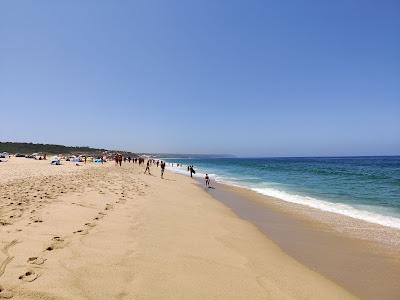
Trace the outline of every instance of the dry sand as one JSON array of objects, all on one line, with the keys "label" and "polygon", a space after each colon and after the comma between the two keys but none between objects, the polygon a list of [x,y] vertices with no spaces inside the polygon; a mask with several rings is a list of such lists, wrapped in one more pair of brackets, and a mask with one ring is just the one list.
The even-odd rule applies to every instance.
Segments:
[{"label": "dry sand", "polygon": [[0,283],[1,287],[0,298],[27,299],[347,299],[353,296],[333,282],[304,266],[286,254],[250,223],[239,218],[227,207],[215,200],[192,180],[182,176],[167,173],[164,180],[159,178],[159,169],[151,168],[156,175],[143,175],[144,168],[126,163],[121,167],[117,167],[111,162],[101,165],[90,164],[79,167],[67,162],[60,166],[50,166],[48,161],[34,161],[22,158],[12,158],[8,163],[0,163],[0,218],[1,222]]}]

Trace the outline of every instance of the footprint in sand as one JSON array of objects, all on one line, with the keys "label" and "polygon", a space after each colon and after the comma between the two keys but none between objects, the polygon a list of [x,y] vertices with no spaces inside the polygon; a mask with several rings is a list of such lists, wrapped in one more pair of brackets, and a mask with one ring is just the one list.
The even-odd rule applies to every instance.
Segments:
[{"label": "footprint in sand", "polygon": [[44,250],[47,251],[52,251],[56,249],[60,249],[64,247],[64,239],[58,236],[55,236],[51,239],[55,242],[51,244]]},{"label": "footprint in sand", "polygon": [[40,265],[45,264],[43,263],[47,260],[45,258],[39,257],[32,257],[28,258],[27,262],[31,264]]},{"label": "footprint in sand", "polygon": [[90,227],[94,227],[97,225],[95,223],[89,222],[84,224],[87,226]]},{"label": "footprint in sand", "polygon": [[80,229],[78,230],[73,232],[74,234],[87,235],[89,233],[88,229]]},{"label": "footprint in sand", "polygon": [[49,245],[46,249],[46,251],[52,251],[56,248],[52,245],[50,247]]},{"label": "footprint in sand", "polygon": [[59,236],[55,236],[51,239],[58,242],[62,242],[65,240],[61,237]]},{"label": "footprint in sand", "polygon": [[103,218],[105,218],[103,217],[107,214],[106,213],[100,212],[99,211],[98,216],[95,217],[94,220],[99,220]]},{"label": "footprint in sand", "polygon": [[39,274],[38,274],[31,270],[32,271],[27,271],[27,272],[23,274],[18,277],[19,279],[24,281],[27,282],[31,282],[35,280],[39,277]]},{"label": "footprint in sand", "polygon": [[108,210],[113,209],[113,205],[108,203],[109,204],[106,204],[105,210]]},{"label": "footprint in sand", "polygon": [[121,203],[122,204],[126,203],[126,199],[124,198],[121,198],[115,202],[117,203]]},{"label": "footprint in sand", "polygon": [[6,220],[0,220],[0,225],[4,226],[8,225],[11,225],[12,223]]},{"label": "footprint in sand", "polygon": [[13,297],[13,294],[9,291],[5,290],[1,285],[0,287],[0,299],[9,299]]}]

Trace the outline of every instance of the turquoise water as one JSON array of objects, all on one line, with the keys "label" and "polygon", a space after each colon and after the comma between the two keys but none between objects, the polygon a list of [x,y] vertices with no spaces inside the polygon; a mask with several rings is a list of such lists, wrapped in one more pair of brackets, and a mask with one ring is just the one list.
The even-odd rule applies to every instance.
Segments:
[{"label": "turquoise water", "polygon": [[[342,214],[391,227],[400,228],[400,157],[347,157],[345,158],[259,158],[255,159],[241,158],[206,159],[169,159],[170,162],[194,165],[198,175],[203,176],[204,173],[212,174],[214,180],[248,188],[265,195],[274,196],[286,201],[298,203],[320,209]],[[174,170],[181,173],[187,173],[186,168],[174,168]]]}]

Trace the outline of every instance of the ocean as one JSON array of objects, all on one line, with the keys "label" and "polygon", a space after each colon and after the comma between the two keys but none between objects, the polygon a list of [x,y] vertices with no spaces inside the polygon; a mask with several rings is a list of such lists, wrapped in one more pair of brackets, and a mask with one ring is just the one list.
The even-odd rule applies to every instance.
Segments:
[{"label": "ocean", "polygon": [[[186,165],[193,165],[196,172],[196,177],[203,177],[207,172],[213,181],[243,187],[264,195],[276,197],[289,202],[296,203],[322,210],[337,213],[369,222],[400,229],[400,156],[395,157],[347,157],[305,158],[224,158],[202,159],[166,159],[170,164],[174,162],[174,168],[169,164],[168,168],[176,172],[188,175]],[[176,163],[182,163],[183,167],[177,168]]]}]

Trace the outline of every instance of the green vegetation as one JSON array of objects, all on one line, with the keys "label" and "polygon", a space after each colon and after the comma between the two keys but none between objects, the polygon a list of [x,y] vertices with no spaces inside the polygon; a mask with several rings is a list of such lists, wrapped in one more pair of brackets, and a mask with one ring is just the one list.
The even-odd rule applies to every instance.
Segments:
[{"label": "green vegetation", "polygon": [[29,155],[34,153],[59,154],[76,154],[99,155],[107,151],[111,155],[116,153],[120,153],[125,156],[135,157],[144,155],[153,157],[158,158],[173,158],[190,159],[213,158],[222,158],[235,157],[228,154],[214,154],[210,155],[202,154],[190,154],[152,153],[134,153],[125,151],[117,150],[98,149],[85,146],[81,147],[74,147],[61,145],[49,144],[20,143],[14,142],[0,142],[0,153],[7,152],[11,154],[15,154],[17,153],[26,155],[27,154]]},{"label": "green vegetation", "polygon": [[90,154],[103,153],[107,149],[99,149],[87,147],[86,146],[82,147],[73,147],[60,145],[48,144],[19,143],[11,142],[0,142],[0,152],[7,152],[11,154],[19,153],[24,154],[40,153],[53,154]]}]

